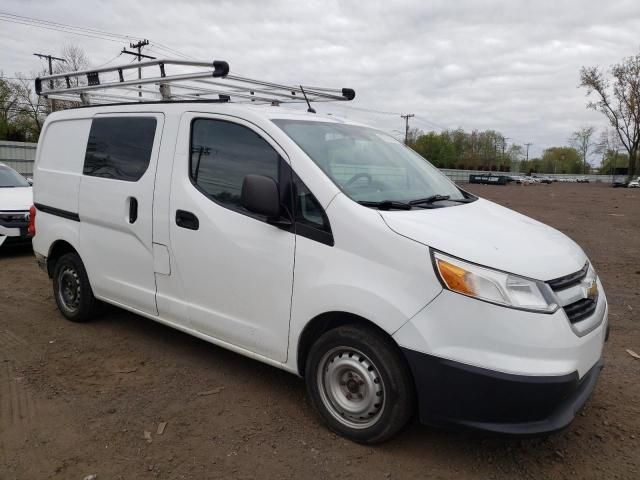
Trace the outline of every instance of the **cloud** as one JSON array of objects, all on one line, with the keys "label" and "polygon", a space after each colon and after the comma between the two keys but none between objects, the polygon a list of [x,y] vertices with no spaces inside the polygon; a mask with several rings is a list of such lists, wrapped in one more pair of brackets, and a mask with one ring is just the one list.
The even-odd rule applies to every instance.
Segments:
[{"label": "cloud", "polygon": [[[398,115],[364,112],[350,107],[381,111],[416,113],[412,125],[425,130],[440,126],[499,130],[516,143],[533,142],[532,156],[550,146],[566,144],[572,132],[583,125],[607,126],[601,114],[585,109],[585,92],[577,88],[579,70],[582,65],[609,65],[638,52],[637,27],[640,22],[640,4],[636,1],[560,1],[490,0],[363,2],[329,0],[287,1],[200,1],[182,2],[155,0],[97,2],[84,0],[38,1],[4,0],[2,11],[75,25],[151,39],[150,55],[165,56],[161,44],[200,59],[226,59],[234,72],[275,81],[356,88],[357,98],[351,105],[321,105],[317,110],[343,115],[390,131],[403,130],[403,121]],[[65,42],[82,46],[96,66],[114,57],[126,42],[106,41],[0,22],[0,36],[4,45],[0,54],[0,68],[6,75],[37,70],[43,66],[32,52],[57,53]]]}]

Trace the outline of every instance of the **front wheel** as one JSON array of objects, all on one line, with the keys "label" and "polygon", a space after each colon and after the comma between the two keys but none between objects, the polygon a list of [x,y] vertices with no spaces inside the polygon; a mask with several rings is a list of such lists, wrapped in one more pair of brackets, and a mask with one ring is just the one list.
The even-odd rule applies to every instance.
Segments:
[{"label": "front wheel", "polygon": [[61,256],[55,263],[53,277],[53,290],[55,300],[60,311],[67,319],[76,322],[84,322],[89,320],[94,316],[97,306],[97,301],[93,294],[85,268],[79,256],[75,253],[68,253]]},{"label": "front wheel", "polygon": [[345,437],[358,442],[370,444],[382,442],[394,435],[405,425],[413,413],[415,396],[412,379],[407,365],[397,347],[381,333],[372,328],[349,325],[325,332],[311,348],[305,370],[305,376],[308,392],[314,407],[332,430]]}]

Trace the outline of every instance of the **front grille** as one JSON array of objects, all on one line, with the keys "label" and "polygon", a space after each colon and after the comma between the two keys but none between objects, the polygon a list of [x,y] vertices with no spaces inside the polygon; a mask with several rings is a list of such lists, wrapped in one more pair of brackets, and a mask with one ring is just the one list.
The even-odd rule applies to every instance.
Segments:
[{"label": "front grille", "polygon": [[0,212],[0,224],[1,224],[7,227],[16,227],[27,226],[29,222],[27,217],[29,213],[28,211],[18,211],[16,212]]},{"label": "front grille", "polygon": [[[589,262],[580,270],[571,274],[560,277],[547,282],[555,293],[571,324],[575,324],[590,317],[595,313],[598,302],[598,294],[597,287],[595,283],[596,277],[589,274]],[[591,290],[595,287],[595,291]]]},{"label": "front grille", "polygon": [[597,304],[597,299],[585,298],[570,304],[563,307],[566,314],[570,322],[574,324],[588,317],[593,314],[596,308]]},{"label": "front grille", "polygon": [[586,275],[588,271],[589,265],[587,262],[582,269],[577,272],[561,277],[551,280],[547,282],[551,288],[555,291],[564,289],[580,283]]}]

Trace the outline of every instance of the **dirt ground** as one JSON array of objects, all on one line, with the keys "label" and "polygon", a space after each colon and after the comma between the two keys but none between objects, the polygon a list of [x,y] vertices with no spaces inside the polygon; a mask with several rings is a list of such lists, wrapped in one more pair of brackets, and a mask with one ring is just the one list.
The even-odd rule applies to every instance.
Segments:
[{"label": "dirt ground", "polygon": [[[541,438],[521,439],[437,430],[414,423],[390,442],[376,447],[360,446],[333,435],[322,426],[306,399],[302,379],[227,351],[132,314],[111,308],[95,322],[78,325],[64,320],[55,307],[48,278],[38,268],[29,249],[0,250],[0,479],[82,479],[94,473],[98,479],[315,478],[545,479],[549,478],[640,479],[640,362],[624,350],[640,350],[640,192],[591,184],[557,184],[530,186],[470,186],[471,191],[559,228],[583,246],[602,278],[610,305],[611,338],[605,348],[606,366],[592,398],[573,424],[565,431]],[[168,422],[162,434],[156,434],[160,422]]]}]

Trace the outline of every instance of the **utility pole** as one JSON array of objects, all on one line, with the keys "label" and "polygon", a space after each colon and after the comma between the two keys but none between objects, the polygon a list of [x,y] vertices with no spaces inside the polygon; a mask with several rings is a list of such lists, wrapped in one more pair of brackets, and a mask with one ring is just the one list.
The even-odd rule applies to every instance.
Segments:
[{"label": "utility pole", "polygon": [[[34,53],[34,55],[40,58],[46,58],[48,61],[48,65],[49,75],[53,75],[53,68],[52,64],[53,60],[55,60],[66,63],[68,62],[65,59],[46,54]],[[54,100],[50,98],[50,106],[51,112],[55,111],[55,107]],[[54,84],[53,80],[50,80],[50,89],[54,89]]]},{"label": "utility pole", "polygon": [[[155,59],[156,57],[145,55],[141,53],[143,47],[149,45],[149,41],[145,39],[135,43],[130,43],[130,48],[137,49],[137,53],[135,52],[129,51],[124,48],[121,53],[124,53],[136,56],[139,63],[143,57],[149,59]],[[141,68],[138,68],[138,79],[141,79]],[[143,96],[141,90],[139,93],[139,97]],[[139,84],[138,88],[141,89],[141,87]]]},{"label": "utility pole", "polygon": [[527,143],[523,144],[526,146],[526,159],[528,162],[529,148],[532,144],[533,143],[531,143]]},{"label": "utility pole", "polygon": [[411,118],[415,116],[415,114],[400,114],[401,118],[405,119],[405,145],[408,145],[409,121],[409,118]]}]

